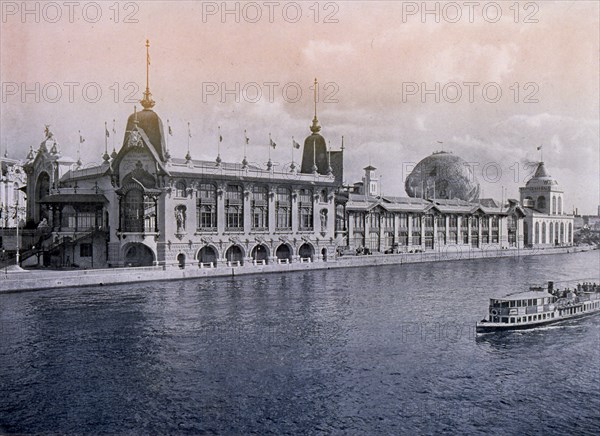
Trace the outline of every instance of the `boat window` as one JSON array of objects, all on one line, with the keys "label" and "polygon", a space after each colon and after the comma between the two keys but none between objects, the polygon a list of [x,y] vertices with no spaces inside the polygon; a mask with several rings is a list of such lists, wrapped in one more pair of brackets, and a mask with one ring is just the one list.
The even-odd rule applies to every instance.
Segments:
[{"label": "boat window", "polygon": [[529,299],[528,302],[528,306],[529,306],[533,305],[532,300],[533,299]]},{"label": "boat window", "polygon": [[515,318],[513,317],[510,318],[510,323],[514,323],[515,322]]},{"label": "boat window", "polygon": [[517,319],[517,323],[520,323],[521,322],[521,318],[519,316]]},{"label": "boat window", "polygon": [[532,320],[532,316],[530,315],[527,317],[529,322]]},{"label": "boat window", "polygon": [[551,318],[554,318],[554,313],[551,313]]},{"label": "boat window", "polygon": [[511,309],[513,307],[515,307],[515,300],[511,300],[513,301],[510,301],[510,305]]},{"label": "boat window", "polygon": [[509,307],[509,303],[506,301],[502,303],[502,307],[505,308]]},{"label": "boat window", "polygon": [[508,323],[508,318],[506,317],[502,317],[502,322],[504,323]]},{"label": "boat window", "polygon": [[521,300],[519,300],[515,303],[517,303],[517,307],[521,307],[521,302],[522,304]]}]

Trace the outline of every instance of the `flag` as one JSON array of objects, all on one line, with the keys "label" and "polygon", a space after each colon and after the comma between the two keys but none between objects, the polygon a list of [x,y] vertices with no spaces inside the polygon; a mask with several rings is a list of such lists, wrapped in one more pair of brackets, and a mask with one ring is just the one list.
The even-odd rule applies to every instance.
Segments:
[{"label": "flag", "polygon": [[538,151],[542,149],[542,146],[538,146],[537,149]]},{"label": "flag", "polygon": [[116,134],[115,121],[115,119],[113,119],[113,125],[112,130],[113,134]]},{"label": "flag", "polygon": [[274,149],[276,148],[276,144],[270,137],[269,141],[270,139],[270,146]]},{"label": "flag", "polygon": [[83,143],[85,142],[85,138],[83,138],[83,137],[81,134],[79,135],[80,137],[79,141],[81,145]]},{"label": "flag", "polygon": [[168,119],[167,118],[168,133],[171,137],[172,135],[172,130]]},{"label": "flag", "polygon": [[293,148],[298,149],[300,149],[300,144],[298,143],[293,139]]},{"label": "flag", "polygon": [[109,130],[107,129],[106,124],[105,122],[105,134],[106,138],[109,138],[110,136]]},{"label": "flag", "polygon": [[222,142],[223,140],[223,139],[222,135],[219,135],[219,142]]}]

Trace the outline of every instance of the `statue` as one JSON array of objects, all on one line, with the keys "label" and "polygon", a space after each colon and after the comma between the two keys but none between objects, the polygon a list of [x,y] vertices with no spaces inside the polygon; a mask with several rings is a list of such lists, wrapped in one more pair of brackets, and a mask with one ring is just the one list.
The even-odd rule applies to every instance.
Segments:
[{"label": "statue", "polygon": [[185,213],[185,208],[180,206],[175,209],[175,215],[177,227],[177,233],[184,233],[185,231],[186,220]]},{"label": "statue", "polygon": [[326,209],[322,209],[320,212],[321,230],[323,232],[325,232],[327,228],[327,211]]}]

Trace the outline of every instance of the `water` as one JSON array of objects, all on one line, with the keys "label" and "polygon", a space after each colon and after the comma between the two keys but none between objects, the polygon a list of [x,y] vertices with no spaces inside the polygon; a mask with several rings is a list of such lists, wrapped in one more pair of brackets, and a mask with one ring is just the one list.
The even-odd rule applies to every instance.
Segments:
[{"label": "water", "polygon": [[600,434],[600,316],[524,332],[487,335],[475,339],[473,324],[485,314],[489,296],[526,288],[527,284],[599,275],[600,251],[519,259],[494,259],[294,273],[288,274],[47,291],[0,296],[0,432],[71,434],[424,434]]}]

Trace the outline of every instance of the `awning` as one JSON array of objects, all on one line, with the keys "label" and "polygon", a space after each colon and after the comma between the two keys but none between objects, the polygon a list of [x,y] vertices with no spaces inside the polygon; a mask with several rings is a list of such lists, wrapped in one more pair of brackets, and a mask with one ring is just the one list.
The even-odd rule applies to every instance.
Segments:
[{"label": "awning", "polygon": [[39,203],[51,204],[62,203],[107,203],[108,201],[104,195],[100,194],[55,194],[44,197]]}]

